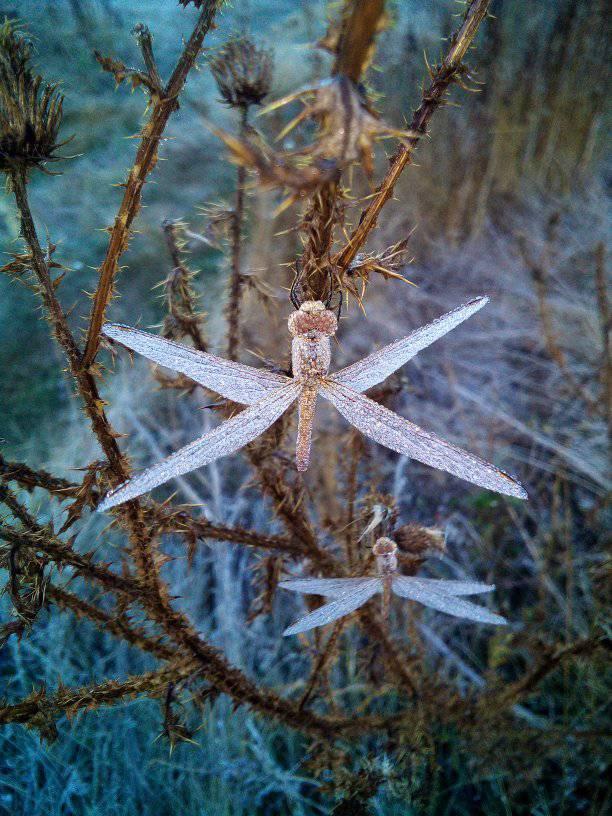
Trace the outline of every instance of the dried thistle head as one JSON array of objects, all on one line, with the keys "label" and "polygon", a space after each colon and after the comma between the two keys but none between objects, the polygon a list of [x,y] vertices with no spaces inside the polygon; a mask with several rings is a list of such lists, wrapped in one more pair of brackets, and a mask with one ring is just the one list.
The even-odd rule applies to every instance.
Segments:
[{"label": "dried thistle head", "polygon": [[403,140],[420,137],[415,131],[403,130],[391,127],[381,120],[370,105],[364,91],[345,76],[339,75],[314,85],[303,88],[267,106],[261,113],[269,112],[299,99],[305,104],[304,108],[281,132],[277,138],[282,139],[296,126],[307,119],[315,119],[320,129],[316,141],[305,149],[292,153],[314,159],[332,161],[343,167],[357,161],[361,163],[367,175],[371,177],[373,170],[373,144],[375,140],[393,137]]},{"label": "dried thistle head", "polygon": [[340,273],[338,282],[340,287],[348,292],[361,302],[367,285],[372,274],[379,274],[385,279],[394,279],[413,286],[416,285],[399,272],[411,261],[408,257],[408,244],[410,236],[408,238],[393,245],[381,252],[373,253],[359,253],[347,268]]},{"label": "dried thistle head", "polygon": [[211,61],[210,67],[222,97],[227,104],[233,107],[247,108],[254,105],[260,105],[270,89],[272,76],[273,61],[271,52],[257,47],[248,36],[232,37]]},{"label": "dried thistle head", "polygon": [[415,524],[406,524],[395,530],[393,534],[394,539],[397,543],[400,552],[406,555],[417,557],[424,557],[428,555],[443,555],[446,550],[444,532],[437,528],[431,528],[425,527]]},{"label": "dried thistle head", "polygon": [[0,27],[0,171],[11,172],[19,168],[26,170],[36,167],[40,168],[47,162],[60,159],[54,152],[62,145],[56,141],[62,118],[63,96],[57,91],[57,85],[44,84],[41,76],[34,74],[30,66],[31,46],[17,29],[7,19]]}]

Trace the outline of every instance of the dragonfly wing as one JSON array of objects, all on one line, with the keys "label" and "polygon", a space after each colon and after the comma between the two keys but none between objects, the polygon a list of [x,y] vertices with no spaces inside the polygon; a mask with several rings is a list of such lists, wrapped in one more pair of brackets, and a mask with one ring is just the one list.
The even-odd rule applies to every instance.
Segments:
[{"label": "dragonfly wing", "polygon": [[218,357],[134,328],[118,324],[106,323],[102,331],[106,336],[137,352],[155,363],[184,374],[198,383],[237,403],[251,405],[267,396],[271,391],[280,387],[290,381],[288,377],[264,370],[222,359]]},{"label": "dragonfly wing", "polygon": [[441,316],[428,325],[418,328],[406,337],[388,345],[357,362],[331,375],[331,379],[349,387],[358,392],[363,392],[381,382],[412,358],[419,352],[450,331],[483,307],[488,301],[488,297],[479,297]]},{"label": "dragonfly wing", "polygon": [[370,399],[337,382],[326,380],[321,384],[320,393],[335,406],[340,413],[362,433],[385,447],[485,488],[504,494],[524,499],[528,497],[520,483],[493,465],[455,446],[428,432]]},{"label": "dragonfly wing", "polygon": [[395,576],[392,585],[394,593],[402,597],[414,600],[424,605],[455,617],[486,623],[501,625],[508,623],[503,617],[491,612],[487,609],[452,595],[447,595],[437,590],[435,591],[429,587],[424,586],[419,579],[411,579],[404,576]]},{"label": "dragonfly wing", "polygon": [[361,586],[340,596],[300,619],[284,631],[284,636],[292,635],[325,625],[346,615],[360,607],[379,590],[381,581],[377,578],[371,578]]},{"label": "dragonfly wing", "polygon": [[[418,579],[407,578],[405,579],[411,581],[415,580],[421,583],[425,588],[429,588],[435,591],[443,592],[444,594],[457,596],[477,594],[490,592],[494,590],[495,586],[482,583],[467,581],[428,579],[419,577]],[[405,576],[397,576],[400,582]]]},{"label": "dragonfly wing", "polygon": [[371,582],[371,578],[368,577],[364,578],[348,578],[326,579],[313,578],[301,579],[296,579],[280,582],[279,586],[288,590],[305,594],[313,594],[331,597],[337,597],[353,591]]},{"label": "dragonfly wing", "polygon": [[295,382],[278,389],[261,401],[249,407],[190,444],[180,449],[162,461],[143,471],[110,492],[96,509],[103,511],[129,500],[133,499],[173,478],[205,465],[242,447],[262,433],[281,415],[298,396],[301,386]]}]

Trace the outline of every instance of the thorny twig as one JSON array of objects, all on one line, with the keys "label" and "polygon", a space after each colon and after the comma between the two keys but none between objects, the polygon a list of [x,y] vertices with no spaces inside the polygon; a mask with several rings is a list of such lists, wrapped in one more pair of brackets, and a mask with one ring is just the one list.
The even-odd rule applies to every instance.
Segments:
[{"label": "thorny twig", "polygon": [[[450,49],[440,65],[431,71],[431,83],[423,95],[421,104],[415,113],[409,129],[426,135],[428,125],[435,110],[441,105],[450,86],[461,74],[464,57],[471,45],[481,23],[487,15],[491,0],[472,0],[469,5],[462,24],[458,31],[452,36]],[[395,186],[402,172],[411,161],[413,152],[420,140],[416,138],[408,139],[408,144],[399,146],[391,161],[389,169],[370,202],[361,214],[358,225],[352,232],[346,245],[342,250],[334,255],[333,264],[344,270],[348,268],[365,243],[369,235],[376,225],[380,212],[388,200],[392,197]]]},{"label": "thorny twig", "polygon": [[178,107],[178,97],[197,58],[205,36],[213,25],[215,15],[224,0],[208,0],[204,4],[196,25],[161,96],[155,99],[150,116],[142,132],[140,145],[126,183],[124,196],[112,229],[106,255],[99,271],[99,280],[94,299],[82,363],[84,368],[90,367],[94,360],[100,344],[100,332],[111,296],[120,258],[127,247],[133,222],[140,208],[142,192],[147,176],[155,166],[160,139],[171,115]]}]

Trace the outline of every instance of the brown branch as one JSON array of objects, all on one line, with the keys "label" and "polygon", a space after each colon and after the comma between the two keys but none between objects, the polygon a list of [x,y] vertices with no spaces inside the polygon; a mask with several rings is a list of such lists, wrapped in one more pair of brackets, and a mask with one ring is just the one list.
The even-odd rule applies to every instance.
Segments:
[{"label": "brown branch", "polygon": [[195,348],[201,351],[206,351],[207,344],[200,325],[203,315],[198,313],[195,305],[197,297],[191,285],[191,280],[195,274],[186,266],[182,256],[183,243],[179,242],[178,231],[182,225],[178,222],[166,221],[163,225],[164,234],[173,265],[173,270],[165,282],[168,315],[164,322],[163,334],[167,339],[180,340],[184,337],[189,337]]},{"label": "brown branch", "polygon": [[131,625],[125,617],[107,613],[92,604],[87,602],[64,588],[49,584],[46,588],[46,599],[52,602],[58,607],[71,611],[77,618],[90,620],[104,631],[109,632],[124,641],[163,660],[177,660],[179,656],[175,651],[162,642],[159,635],[151,635],[138,627]]},{"label": "brown branch", "polygon": [[[243,284],[243,277],[241,269],[242,231],[244,212],[246,169],[242,163],[237,166],[236,191],[236,196],[231,225],[231,266],[230,289],[227,308],[228,330],[228,358],[233,361],[237,360],[240,337],[240,319],[241,299]],[[248,107],[244,104],[240,109],[240,118],[239,139],[244,139],[247,128]]]},{"label": "brown branch", "polygon": [[0,453],[0,478],[6,481],[15,481],[27,490],[30,491],[37,487],[41,487],[53,495],[57,495],[60,498],[75,498],[81,490],[81,486],[68,480],[57,477],[42,469],[36,470],[21,462],[7,461]]},{"label": "brown branch", "polygon": [[[303,218],[303,227],[306,237],[303,253],[298,263],[299,282],[304,298],[325,300],[331,296],[333,289],[331,270],[333,266],[331,256],[335,228],[342,217],[342,199],[338,179],[323,183],[314,193],[309,210]],[[373,55],[375,37],[384,14],[385,0],[345,0],[337,42],[334,47],[335,59],[332,74],[346,74],[354,83],[358,83],[361,75]]]},{"label": "brown branch", "polygon": [[[21,723],[36,728],[65,714],[72,716],[82,709],[92,710],[105,705],[114,705],[141,695],[160,696],[166,692],[168,683],[177,683],[200,674],[197,665],[185,661],[177,665],[171,665],[139,676],[131,677],[124,681],[106,681],[97,685],[78,688],[60,688],[53,696],[48,696],[44,688],[34,692],[16,704],[0,706],[0,724]],[[271,714],[291,727],[299,729],[320,737],[332,739],[337,735],[349,736],[376,730],[386,732],[400,724],[404,715],[380,716],[365,716],[360,718],[320,717],[303,712],[300,717],[286,717],[286,708],[295,715],[295,708],[289,702],[279,707],[277,703],[282,701],[272,695],[268,701],[262,701],[262,713]],[[236,702],[249,704],[255,708],[252,702],[239,697]],[[254,697],[259,700],[261,694]]]},{"label": "brown branch", "polygon": [[344,24],[341,30],[338,42],[337,53],[332,73],[333,75],[342,74],[357,83],[370,62],[374,50],[375,38],[384,15],[385,0],[347,0],[344,11]]},{"label": "brown branch", "polygon": [[134,163],[127,179],[125,193],[111,232],[106,255],[99,271],[99,282],[94,298],[83,359],[83,368],[89,368],[94,360],[100,345],[100,333],[111,296],[120,258],[127,247],[133,222],[140,208],[143,188],[147,177],[156,164],[159,143],[170,116],[178,107],[177,99],[198,56],[205,36],[213,25],[214,17],[223,0],[208,0],[204,5],[197,23],[161,96],[155,99],[150,117],[141,134],[141,139]]},{"label": "brown branch", "polygon": [[110,571],[107,567],[94,562],[92,553],[79,554],[68,544],[53,536],[50,532],[40,528],[36,530],[18,530],[8,525],[0,525],[0,538],[13,546],[24,547],[42,553],[51,561],[59,565],[72,567],[78,575],[86,579],[95,581],[107,590],[124,595],[133,600],[139,600],[143,592],[143,587],[134,579]]},{"label": "brown branch", "polygon": [[605,650],[610,651],[611,643],[610,639],[606,637],[591,637],[582,639],[568,645],[559,648],[542,658],[535,667],[529,670],[517,681],[500,689],[485,693],[478,702],[479,717],[492,717],[506,710],[530,693],[550,674],[560,665],[569,659],[594,653],[599,650]]},{"label": "brown branch", "polygon": [[335,623],[324,649],[321,650],[311,669],[311,673],[302,696],[299,701],[299,708],[303,709],[311,698],[322,675],[327,669],[336,654],[339,639],[347,623],[347,619],[343,619]]},{"label": "brown branch", "polygon": [[66,316],[56,295],[55,289],[50,273],[49,263],[44,254],[38,238],[27,195],[25,174],[17,169],[11,175],[11,181],[20,219],[21,233],[30,251],[32,268],[38,281],[40,292],[51,322],[56,339],[66,354],[70,371],[76,382],[93,430],[119,482],[125,480],[128,475],[127,464],[116,442],[116,435],[103,410],[104,403],[100,396],[95,379],[89,371],[83,369],[81,353],[69,328]]},{"label": "brown branch", "polygon": [[47,696],[45,688],[33,692],[26,698],[18,703],[0,707],[0,725],[12,722],[28,724],[32,727],[36,727],[46,719],[54,720],[62,714],[75,715],[79,710],[96,708],[102,705],[114,705],[144,694],[154,696],[164,692],[168,682],[188,678],[196,672],[196,667],[192,664],[185,664],[178,666],[168,666],[139,676],[131,677],[124,681],[106,681],[97,685],[78,688],[61,688],[52,696]]},{"label": "brown branch", "polygon": [[[425,134],[432,115],[442,102],[451,84],[459,77],[462,70],[462,62],[471,44],[482,21],[487,16],[490,0],[472,0],[467,10],[461,28],[451,37],[451,46],[443,61],[432,74],[432,81],[424,95],[420,106],[413,116],[409,129]],[[366,209],[361,213],[359,224],[351,235],[347,244],[334,258],[334,264],[345,270],[350,265],[376,225],[380,213],[385,204],[391,197],[398,179],[405,168],[412,160],[412,152],[421,139],[413,138],[399,147],[392,159],[389,170]]]}]

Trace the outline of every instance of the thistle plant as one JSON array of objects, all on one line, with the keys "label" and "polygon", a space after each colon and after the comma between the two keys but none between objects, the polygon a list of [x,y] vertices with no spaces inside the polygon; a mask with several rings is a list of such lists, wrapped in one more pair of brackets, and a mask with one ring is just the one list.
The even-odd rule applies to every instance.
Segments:
[{"label": "thistle plant", "polygon": [[[1,638],[28,637],[44,608],[84,620],[153,658],[153,670],[122,680],[109,679],[80,688],[35,689],[29,696],[0,704],[0,723],[23,723],[51,740],[59,718],[143,695],[162,701],[161,736],[184,752],[198,736],[185,713],[225,696],[265,719],[305,735],[322,773],[324,761],[339,780],[342,746],[360,739],[396,755],[416,749],[430,723],[460,734],[476,763],[482,738],[519,716],[538,719],[520,704],[560,666],[603,651],[606,639],[594,632],[541,649],[532,631],[523,641],[508,581],[496,595],[504,617],[462,597],[492,591],[491,577],[444,579],[424,574],[445,550],[443,532],[409,518],[384,488],[385,449],[428,466],[426,479],[439,470],[496,494],[492,500],[511,513],[527,495],[520,482],[495,465],[418,426],[387,406],[399,389],[397,373],[418,355],[433,354],[446,335],[486,306],[488,297],[473,298],[421,327],[412,314],[398,330],[402,337],[331,373],[332,339],[343,336],[345,303],[366,304],[373,275],[385,278],[385,298],[405,284],[406,232],[376,247],[375,226],[437,111],[469,74],[464,61],[489,10],[489,0],[467,2],[440,64],[428,68],[420,102],[407,127],[387,125],[374,110],[362,83],[386,20],[384,0],[345,0],[324,42],[333,57],[329,77],[271,105],[283,115],[285,103],[306,100],[304,111],[281,130],[281,137],[315,119],[315,139],[293,155],[256,133],[248,116],[272,94],[272,55],[249,37],[231,37],[203,67],[214,75],[223,103],[240,113],[237,134],[220,133],[238,163],[233,210],[215,208],[230,225],[228,246],[220,240],[230,259],[226,355],[211,354],[205,312],[215,309],[187,260],[189,224],[171,221],[162,225],[171,262],[163,287],[166,315],[159,334],[108,321],[115,291],[131,285],[119,272],[170,120],[212,27],[225,37],[220,0],[180,0],[197,19],[167,80],[156,67],[152,36],[144,25],[135,29],[143,65],[129,70],[117,56],[97,56],[103,70],[141,86],[147,96],[144,123],[96,277],[84,342],[73,333],[62,299],[56,245],[43,250],[28,198],[27,173],[56,159],[63,99],[57,90],[31,71],[31,46],[8,22],[0,31],[0,167],[10,177],[25,249],[4,271],[31,273],[99,453],[73,480],[0,457],[0,558],[15,616],[4,624]],[[246,674],[210,643],[176,599],[177,593],[166,573],[169,535],[183,544],[190,561],[201,543],[227,542],[252,553],[253,583],[244,593],[252,603],[248,621],[262,617],[276,640],[310,666],[295,683],[271,687],[264,676]],[[128,454],[133,444],[112,425],[100,383],[112,384],[111,355],[120,345],[157,365],[152,377],[175,389],[167,398],[181,400],[187,390],[215,394],[215,427],[142,472],[133,474]],[[419,604],[473,623],[509,624],[497,664],[492,656],[487,677],[467,695],[429,658]],[[270,510],[266,527],[210,521],[198,507],[150,494],[166,482],[228,456],[247,471],[257,506]],[[242,266],[252,216],[246,182],[254,188],[288,188],[291,207],[279,206],[295,238],[282,281],[272,269],[262,272],[273,315],[262,318],[258,291],[247,309],[241,300],[250,274]],[[116,564],[99,552],[107,541],[85,544],[76,539],[94,510],[103,513],[122,542]],[[238,361],[246,351],[242,329],[268,319],[275,358],[256,366]],[[287,628],[290,597],[284,590],[332,599],[320,606],[308,599],[306,616]],[[394,152],[374,191],[368,186],[375,173],[379,136],[390,139]],[[33,510],[26,493],[43,489],[54,503],[67,502],[54,516]],[[354,662],[360,681],[337,694],[328,679]],[[348,421],[350,429],[314,413],[319,395]],[[351,650],[352,622],[359,626],[360,660],[345,659]],[[470,626],[486,655],[491,630]],[[515,645],[521,659],[506,666],[503,651]],[[295,459],[288,453],[293,424],[296,428]],[[370,599],[382,594],[382,616]],[[356,308],[345,322],[362,320]],[[472,439],[484,442],[477,424]],[[282,642],[282,632],[300,637]],[[179,373],[169,379],[160,369]]]},{"label": "thistle plant", "polygon": [[210,61],[210,68],[224,102],[231,107],[246,110],[253,106],[259,106],[269,93],[272,81],[273,59],[270,51],[258,48],[249,37],[241,36],[230,39]]},{"label": "thistle plant", "polygon": [[[237,109],[239,113],[238,140],[244,140],[248,129],[250,108],[261,105],[270,90],[273,65],[272,52],[258,47],[248,36],[231,37],[210,62],[210,67],[223,101],[232,108]],[[231,244],[231,274],[229,284],[229,294],[226,311],[228,326],[228,358],[236,361],[240,339],[240,313],[243,288],[246,278],[242,265],[242,252],[246,173],[243,165],[239,164],[237,171],[235,204],[231,212],[230,238]]]},{"label": "thistle plant", "polygon": [[12,177],[18,174],[24,175],[34,168],[43,169],[47,163],[57,161],[60,157],[55,154],[62,144],[57,140],[62,119],[63,97],[56,84],[45,83],[42,77],[33,72],[31,64],[32,52],[31,45],[25,37],[8,19],[0,27],[0,170]]}]

